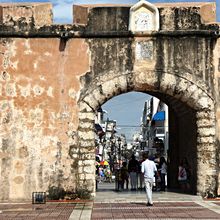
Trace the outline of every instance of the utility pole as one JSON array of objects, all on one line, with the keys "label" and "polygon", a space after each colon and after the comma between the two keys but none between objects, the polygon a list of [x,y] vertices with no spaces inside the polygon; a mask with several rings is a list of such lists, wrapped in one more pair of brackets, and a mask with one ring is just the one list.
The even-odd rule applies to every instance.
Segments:
[{"label": "utility pole", "polygon": [[119,154],[119,167],[121,163],[121,138],[119,136],[117,141],[118,141],[119,152],[118,150]]}]

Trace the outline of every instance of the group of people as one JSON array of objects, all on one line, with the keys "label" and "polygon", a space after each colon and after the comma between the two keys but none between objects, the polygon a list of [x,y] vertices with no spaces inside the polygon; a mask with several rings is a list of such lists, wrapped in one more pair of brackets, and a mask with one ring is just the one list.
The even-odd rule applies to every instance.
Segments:
[{"label": "group of people", "polygon": [[[128,191],[129,185],[130,180],[131,189],[132,191],[137,190],[138,185],[138,181],[141,189],[144,184],[146,192],[147,202],[147,206],[153,206],[152,195],[154,185],[157,191],[165,191],[166,185],[167,163],[164,157],[159,157],[149,158],[148,152],[144,152],[142,156],[142,160],[140,161],[136,160],[135,155],[132,155],[128,163],[123,161],[122,166],[119,170],[118,175],[118,179],[119,187],[122,191],[126,188]],[[188,162],[186,158],[183,158],[180,162],[178,169],[178,181],[182,192],[190,192],[190,187],[191,169]],[[111,182],[111,172],[109,166],[99,167],[98,166],[97,173],[100,178],[99,181],[108,180]]]},{"label": "group of people", "polygon": [[138,179],[139,177],[140,185],[141,187],[143,181],[141,177],[143,176],[139,174],[141,173],[140,166],[140,162],[136,160],[134,155],[132,155],[131,160],[130,158],[129,162],[127,166],[127,162],[123,162],[122,165],[121,169],[119,171],[119,183],[120,187],[122,190],[125,189],[124,186],[126,183],[126,188],[128,191],[129,181],[130,180],[131,189],[132,191],[137,190],[138,184]]},{"label": "group of people", "polygon": [[[122,167],[120,170],[120,177],[121,189],[124,189],[124,185],[126,184],[126,189],[128,189],[129,181],[130,178],[131,190],[136,190],[137,186],[138,174],[140,174],[139,176],[140,182],[144,182],[146,192],[147,202],[147,206],[153,206],[152,195],[153,187],[155,182],[156,187],[160,189],[160,191],[165,191],[166,185],[167,163],[164,157],[157,158],[153,159],[148,157],[148,152],[143,153],[143,154],[143,159],[140,163],[136,160],[134,155],[132,155],[131,159],[128,164],[128,167],[126,162],[123,162]],[[185,157],[180,163],[178,170],[178,180],[181,188],[183,192],[187,192],[190,188],[189,179],[190,181],[190,172],[191,174],[190,168],[188,162]]]},{"label": "group of people", "polygon": [[[122,166],[120,170],[120,176],[119,180],[121,184],[121,189],[125,189],[124,186],[126,183],[126,189],[128,189],[129,181],[130,179],[131,191],[133,191],[137,190],[139,184],[139,188],[142,189],[144,188],[144,176],[141,170],[142,162],[144,161],[144,157],[141,161],[139,161],[135,159],[135,155],[132,155],[131,159],[129,160],[128,167],[126,162],[123,162]],[[166,161],[164,157],[160,157],[158,161],[158,158],[150,158],[151,161],[152,159],[155,163],[157,168],[158,175],[154,175],[155,190],[159,191],[157,190],[165,191],[166,180],[165,179],[167,172],[167,165]]]}]

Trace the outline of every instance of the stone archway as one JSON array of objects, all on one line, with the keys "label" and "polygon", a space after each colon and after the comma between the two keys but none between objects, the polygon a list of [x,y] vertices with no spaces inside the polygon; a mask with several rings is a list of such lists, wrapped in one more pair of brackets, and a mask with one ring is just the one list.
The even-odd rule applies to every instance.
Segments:
[{"label": "stone archway", "polygon": [[[178,115],[178,123],[182,122],[178,110],[185,105],[187,110],[191,110],[195,130],[193,143],[195,147],[197,186],[197,191],[204,196],[216,196],[217,180],[219,149],[220,105],[219,107],[220,45],[219,25],[215,19],[215,3],[169,4],[158,4],[154,7],[146,1],[141,1],[136,6],[122,5],[74,5],[74,21],[72,25],[52,24],[51,4],[16,4],[0,5],[1,14],[0,23],[1,28],[0,33],[0,89],[1,101],[0,122],[1,126],[0,147],[1,176],[0,180],[2,193],[0,200],[9,200],[30,199],[32,191],[46,191],[53,187],[59,187],[65,190],[75,190],[76,186],[86,188],[95,193],[94,120],[94,110],[108,100],[117,95],[131,91],[145,92],[162,98],[174,107],[173,111]],[[131,29],[132,22],[137,24]]]},{"label": "stone archway", "polygon": [[204,197],[214,197],[217,193],[217,166],[215,136],[215,126],[214,101],[211,94],[203,82],[193,80],[192,76],[187,74],[176,75],[165,72],[157,72],[153,71],[141,72],[134,72],[136,73],[128,72],[110,79],[110,74],[104,74],[99,79],[99,83],[94,83],[95,86],[90,87],[83,97],[80,98],[79,104],[80,108],[78,133],[79,141],[80,160],[79,165],[79,181],[80,185],[85,187],[95,193],[95,178],[94,131],[94,113],[97,108],[111,98],[118,95],[131,91],[136,91],[157,94],[162,94],[167,95],[176,99],[193,109],[196,113],[197,137],[196,145],[197,151],[197,183],[196,192]]}]

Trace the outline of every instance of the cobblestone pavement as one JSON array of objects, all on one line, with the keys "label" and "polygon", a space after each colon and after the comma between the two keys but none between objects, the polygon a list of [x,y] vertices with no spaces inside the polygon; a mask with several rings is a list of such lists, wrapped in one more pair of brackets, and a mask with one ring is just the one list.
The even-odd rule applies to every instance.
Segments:
[{"label": "cobblestone pavement", "polygon": [[29,204],[26,203],[22,204],[0,204],[0,220],[24,220],[28,219],[51,220],[56,219],[63,220],[67,220],[69,219],[72,212],[77,205],[76,203],[57,203],[37,204]]},{"label": "cobblestone pavement", "polygon": [[145,203],[133,202],[128,203],[95,203],[93,207],[92,216],[91,220],[124,219],[208,219],[220,219],[220,214],[217,213],[194,202],[155,202],[153,207],[147,207]]},{"label": "cobblestone pavement", "polygon": [[139,219],[159,219],[163,220],[192,219],[204,219],[208,220],[215,219],[220,219],[220,201],[216,200],[204,200],[199,196],[184,194],[173,192],[153,192],[154,207],[146,207],[146,195],[145,191],[128,191],[118,192],[114,191],[114,184],[100,184],[95,198],[91,216],[91,220],[97,220],[122,219],[126,220]]},{"label": "cobblestone pavement", "polygon": [[208,220],[215,219],[220,219],[220,202],[212,201],[198,201],[193,202],[189,201],[175,202],[177,201],[169,202],[154,202],[154,207],[147,207],[145,202],[102,202],[104,203],[96,202],[63,203],[49,203],[40,205],[24,204],[0,204],[0,220],[24,220],[28,219],[45,220],[61,220],[65,219],[74,220],[92,220],[125,219],[129,220],[136,219],[161,219],[165,220],[184,219],[204,219]]},{"label": "cobblestone pavement", "polygon": [[61,202],[48,202],[45,204],[34,205],[29,203],[17,204],[6,204],[0,203],[0,220],[24,220],[28,219],[43,220],[61,220],[65,219],[72,220],[108,220],[112,219],[116,220],[122,219],[127,220],[150,219],[154,220],[159,219],[163,220],[198,219],[209,220],[216,219],[214,220],[220,219],[220,200],[203,200],[200,196],[196,196],[171,192],[154,192],[153,195],[154,207],[146,207],[146,195],[144,191],[129,191],[118,192],[114,191],[114,185],[109,185],[111,186],[105,185],[100,186],[93,201],[72,201],[67,203]]}]

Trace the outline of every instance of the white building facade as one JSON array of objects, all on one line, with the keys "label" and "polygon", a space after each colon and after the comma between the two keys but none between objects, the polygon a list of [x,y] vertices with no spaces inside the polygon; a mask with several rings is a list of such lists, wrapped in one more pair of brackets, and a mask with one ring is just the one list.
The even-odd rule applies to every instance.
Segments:
[{"label": "white building facade", "polygon": [[146,101],[144,105],[143,113],[142,118],[142,131],[143,141],[142,146],[143,146],[142,150],[148,151],[151,153],[149,154],[154,154],[159,153],[160,155],[167,156],[167,151],[169,147],[169,127],[168,120],[169,122],[168,113],[168,106],[164,103],[155,97],[152,97],[152,98]]}]

